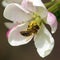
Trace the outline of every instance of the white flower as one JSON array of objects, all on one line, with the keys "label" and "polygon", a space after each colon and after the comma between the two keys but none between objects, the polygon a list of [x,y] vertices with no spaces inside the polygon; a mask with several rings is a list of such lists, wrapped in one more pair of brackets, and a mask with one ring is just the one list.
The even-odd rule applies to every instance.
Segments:
[{"label": "white flower", "polygon": [[[4,13],[4,17],[14,22],[12,23],[5,23],[6,26],[10,29],[7,34],[9,35],[7,35],[8,37],[8,41],[11,46],[17,46],[21,45],[26,44],[31,41],[34,36],[34,43],[36,48],[39,55],[44,58],[45,57],[50,54],[54,46],[54,40],[52,36],[48,30],[45,26],[44,23],[45,25],[45,23],[50,25],[52,29],[52,33],[54,33],[56,31],[57,27],[57,23],[56,18],[53,14],[49,12],[48,14],[48,12],[41,0],[33,0],[33,3],[32,0],[23,0],[21,4],[22,5],[19,5],[15,3],[10,4],[5,8]],[[53,24],[52,22],[53,20]]]}]

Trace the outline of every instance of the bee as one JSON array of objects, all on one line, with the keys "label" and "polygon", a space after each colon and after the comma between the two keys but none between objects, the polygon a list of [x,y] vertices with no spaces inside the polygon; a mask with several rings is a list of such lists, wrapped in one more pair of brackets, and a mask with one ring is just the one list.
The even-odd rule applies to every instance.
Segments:
[{"label": "bee", "polygon": [[21,33],[21,35],[25,36],[29,37],[28,36],[32,35],[32,32],[28,30],[29,31],[23,31],[19,32]]},{"label": "bee", "polygon": [[26,31],[22,31],[20,32],[21,34],[22,35],[27,37],[33,34],[37,33],[38,29],[39,31],[39,26],[37,25],[34,26],[33,25],[31,29],[28,28],[30,28],[29,25]]}]

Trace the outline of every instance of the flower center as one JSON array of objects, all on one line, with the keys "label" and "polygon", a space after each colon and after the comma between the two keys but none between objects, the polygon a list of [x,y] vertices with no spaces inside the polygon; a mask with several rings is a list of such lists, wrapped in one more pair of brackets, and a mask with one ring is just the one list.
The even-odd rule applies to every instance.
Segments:
[{"label": "flower center", "polygon": [[26,31],[21,31],[21,33],[20,31],[21,35],[25,36],[29,36],[32,35],[33,32],[35,35],[40,28],[42,21],[39,15],[38,15],[34,13],[32,17],[32,21],[30,22],[29,23],[28,27]]}]

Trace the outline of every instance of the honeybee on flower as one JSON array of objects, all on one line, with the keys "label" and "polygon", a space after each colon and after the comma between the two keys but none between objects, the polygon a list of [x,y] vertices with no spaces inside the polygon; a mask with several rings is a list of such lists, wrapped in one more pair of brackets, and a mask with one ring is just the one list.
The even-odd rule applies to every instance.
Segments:
[{"label": "honeybee on flower", "polygon": [[39,55],[44,58],[45,57],[50,54],[54,46],[54,40],[52,36],[48,30],[45,26],[45,24],[49,24],[51,28],[51,32],[54,33],[55,32],[57,28],[57,24],[56,17],[50,12],[48,12],[48,11],[44,5],[41,0],[23,0],[21,4],[22,5],[20,5],[16,3],[12,3],[7,6],[4,11],[4,14],[3,14],[5,18],[9,19],[10,20],[14,22],[12,23],[5,23],[6,26],[10,29],[7,34],[9,44],[12,46],[16,46],[23,45],[29,43],[32,39],[34,36],[34,43],[36,48]]}]

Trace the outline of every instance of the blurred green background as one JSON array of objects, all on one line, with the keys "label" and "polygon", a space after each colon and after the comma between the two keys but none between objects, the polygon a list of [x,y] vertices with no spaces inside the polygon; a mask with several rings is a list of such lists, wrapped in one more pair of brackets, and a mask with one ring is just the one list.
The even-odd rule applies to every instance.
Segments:
[{"label": "blurred green background", "polygon": [[[4,8],[1,4],[2,0],[0,0],[0,60],[60,60],[60,26],[59,28],[60,24],[59,22],[58,24],[58,28],[56,32],[53,36],[55,40],[55,46],[52,52],[49,56],[44,58],[44,59],[41,58],[36,51],[36,48],[35,48],[33,40],[29,43],[25,45],[21,46],[15,47],[10,46],[8,42],[6,37],[6,33],[8,29],[4,26],[4,22],[8,21],[3,17],[3,14]],[[42,0],[45,2],[49,1],[51,0]]]}]

